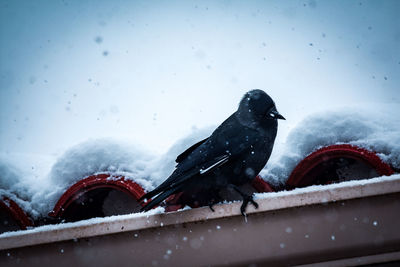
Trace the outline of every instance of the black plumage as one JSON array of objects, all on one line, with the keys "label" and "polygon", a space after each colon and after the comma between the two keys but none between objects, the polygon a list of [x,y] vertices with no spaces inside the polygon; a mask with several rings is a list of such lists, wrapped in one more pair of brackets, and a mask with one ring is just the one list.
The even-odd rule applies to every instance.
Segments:
[{"label": "black plumage", "polygon": [[272,99],[263,90],[255,89],[246,93],[240,102],[238,109],[227,119],[207,138],[193,145],[177,157],[176,162],[178,163],[173,173],[161,184],[157,188],[143,196],[140,200],[149,200],[141,210],[148,211],[171,195],[182,192],[181,203],[175,204],[194,204],[198,206],[207,205],[211,207],[222,200],[219,194],[222,189],[231,188],[240,194],[244,200],[241,209],[243,215],[246,207],[249,202],[258,207],[257,203],[253,200],[252,195],[248,195],[237,187],[251,181],[260,172],[267,162],[271,154],[277,132],[277,119],[285,119],[278,112]]}]

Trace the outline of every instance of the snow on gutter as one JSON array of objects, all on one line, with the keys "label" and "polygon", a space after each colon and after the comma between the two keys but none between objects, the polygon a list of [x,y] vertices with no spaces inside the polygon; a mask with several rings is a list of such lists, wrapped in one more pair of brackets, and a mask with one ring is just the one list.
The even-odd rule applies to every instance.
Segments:
[{"label": "snow on gutter", "polygon": [[[42,226],[30,230],[9,232],[0,235],[0,249],[4,249],[27,246],[94,236],[121,232],[138,230],[146,228],[159,227],[176,224],[202,221],[233,216],[241,216],[240,211],[241,201],[217,205],[216,204],[214,213],[207,207],[177,211],[177,212],[162,213],[164,209],[158,208],[150,212],[90,219],[77,222]],[[390,176],[376,178],[365,180],[360,180],[322,186],[312,186],[283,192],[256,194],[255,198],[260,207],[256,210],[250,203],[247,209],[247,215],[269,211],[315,204],[324,204],[331,202],[378,195],[400,192],[400,174]]]},{"label": "snow on gutter", "polygon": [[[242,227],[244,223],[250,225],[261,217],[265,217],[265,227],[261,235],[256,234],[252,237],[255,244],[260,243],[266,234],[273,236],[276,229],[269,228],[269,221],[272,216],[291,208],[303,209],[309,207],[318,207],[324,209],[338,202],[345,206],[344,201],[371,198],[380,196],[384,197],[396,195],[397,199],[400,192],[400,174],[364,180],[352,181],[322,186],[314,186],[287,191],[272,193],[257,194],[256,198],[260,208],[254,209],[250,204],[247,209],[248,218],[243,218],[240,213],[241,202],[226,203],[215,206],[215,212],[211,212],[208,207],[190,209],[167,213],[163,213],[161,208],[144,213],[133,214],[91,219],[79,222],[54,225],[48,225],[28,230],[4,233],[0,235],[0,262],[6,261],[8,257],[3,255],[5,250],[8,254],[24,247],[28,250],[40,244],[47,244],[47,246],[59,246],[59,244],[68,244],[72,246],[79,243],[80,239],[106,238],[112,234],[117,238],[125,233],[132,237],[132,242],[136,242],[134,237],[152,230],[153,236],[165,232],[175,236],[183,229],[197,229],[200,223],[205,234],[213,227],[214,232],[222,228],[231,230]],[[290,233],[296,228],[290,216],[280,222],[288,225],[283,235]],[[390,244],[394,243],[400,248],[400,235],[393,234]],[[229,263],[237,263],[240,259],[247,263],[246,256],[249,252],[243,251],[243,258],[234,259]],[[159,241],[150,242],[155,250],[157,245],[168,246]],[[399,217],[393,209],[393,219],[399,226]],[[210,260],[198,264],[219,264],[224,263]],[[145,265],[152,263],[144,260],[145,254],[143,250],[139,256],[143,258]],[[391,201],[397,210],[400,205],[400,201]],[[278,249],[283,250],[285,243],[278,243]],[[196,248],[196,244],[202,240],[190,244],[189,248]],[[324,225],[319,225],[320,229],[312,231],[323,231]],[[377,222],[368,222],[373,226],[379,223],[379,218]],[[362,209],[354,210],[355,217]],[[115,246],[118,240],[114,240],[111,246]],[[297,217],[296,212],[292,212],[293,218]],[[328,237],[335,241],[334,234]],[[363,238],[369,235],[361,232]],[[275,251],[272,255],[280,255]],[[166,250],[167,256],[171,250]],[[258,259],[253,254],[252,259]],[[333,217],[338,216],[335,211]],[[254,232],[257,228],[254,223]],[[54,243],[62,241],[64,243]],[[375,210],[379,212],[380,208]],[[183,240],[187,237],[183,236]],[[396,260],[400,260],[400,256]],[[260,257],[259,261],[263,261]]]}]

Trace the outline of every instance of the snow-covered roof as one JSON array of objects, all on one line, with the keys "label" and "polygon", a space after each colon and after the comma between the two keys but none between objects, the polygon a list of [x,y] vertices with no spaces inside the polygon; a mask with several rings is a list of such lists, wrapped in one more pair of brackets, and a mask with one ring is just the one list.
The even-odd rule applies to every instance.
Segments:
[{"label": "snow-covered roof", "polygon": [[291,130],[285,142],[274,155],[261,173],[261,176],[267,181],[274,185],[281,185],[285,183],[292,171],[301,160],[314,151],[324,146],[347,143],[361,147],[376,152],[381,159],[388,164],[396,168],[400,168],[400,119],[395,109],[386,109],[379,111],[375,111],[365,108],[361,109],[352,108],[325,112],[312,115],[307,117]]},{"label": "snow-covered roof", "polygon": [[[139,146],[110,139],[100,139],[87,141],[70,148],[58,157],[16,154],[0,154],[0,183],[3,194],[11,194],[17,195],[22,206],[32,217],[45,216],[53,207],[63,193],[72,185],[87,176],[104,171],[124,175],[127,179],[132,179],[139,184],[146,190],[150,190],[167,178],[174,168],[176,156],[192,144],[209,135],[215,127],[208,127],[200,130],[196,129],[189,135],[176,142],[165,154],[161,155],[149,153]],[[400,168],[400,125],[398,117],[394,116],[395,111],[379,112],[372,112],[361,109],[326,111],[308,117],[291,130],[285,143],[276,145],[274,153],[261,174],[264,179],[274,185],[280,185],[284,184],[294,167],[306,156],[322,146],[341,143],[349,143],[375,151],[382,160],[396,168]]]}]

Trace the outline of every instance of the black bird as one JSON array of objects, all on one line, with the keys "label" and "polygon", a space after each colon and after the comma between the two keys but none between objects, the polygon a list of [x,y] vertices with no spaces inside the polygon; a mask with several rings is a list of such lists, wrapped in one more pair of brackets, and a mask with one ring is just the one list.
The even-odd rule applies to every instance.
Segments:
[{"label": "black bird", "polygon": [[176,162],[178,163],[173,173],[161,184],[157,188],[143,196],[140,200],[149,200],[142,209],[142,211],[150,210],[171,195],[182,192],[182,204],[194,204],[198,206],[208,205],[213,210],[212,206],[222,200],[218,194],[224,188],[232,189],[239,193],[243,199],[243,203],[241,207],[241,213],[245,216],[245,209],[250,201],[257,209],[258,205],[251,196],[243,192],[238,186],[250,182],[260,172],[267,162],[271,154],[277,132],[277,119],[285,119],[277,110],[274,102],[271,97],[262,90],[255,89],[246,93],[240,102],[238,109],[227,119],[207,138],[193,145],[177,157]]}]

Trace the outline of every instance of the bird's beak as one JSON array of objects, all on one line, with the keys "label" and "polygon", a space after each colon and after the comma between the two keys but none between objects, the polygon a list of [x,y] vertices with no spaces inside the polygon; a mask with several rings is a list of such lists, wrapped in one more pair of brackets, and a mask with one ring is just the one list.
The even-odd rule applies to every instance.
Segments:
[{"label": "bird's beak", "polygon": [[279,119],[286,120],[278,111],[274,110],[273,111],[272,110],[270,114],[271,116],[272,117],[276,119]]}]

